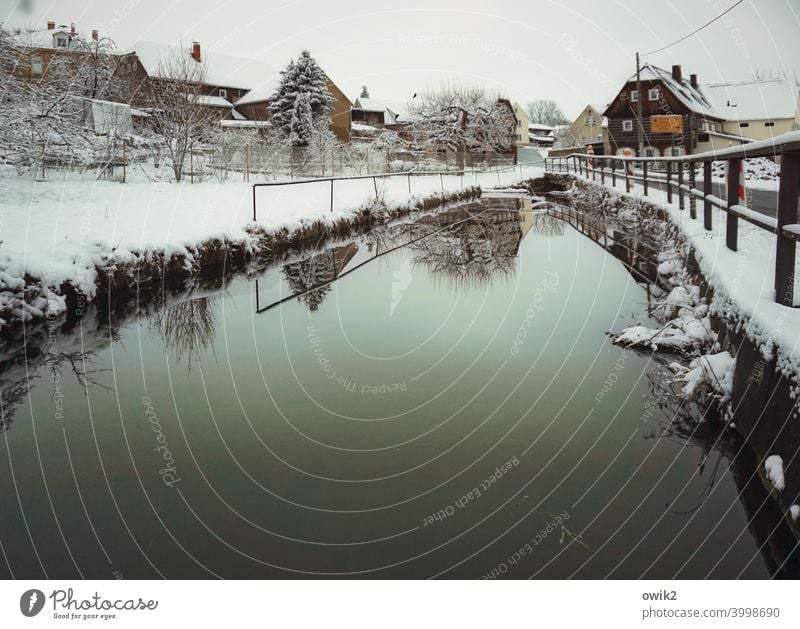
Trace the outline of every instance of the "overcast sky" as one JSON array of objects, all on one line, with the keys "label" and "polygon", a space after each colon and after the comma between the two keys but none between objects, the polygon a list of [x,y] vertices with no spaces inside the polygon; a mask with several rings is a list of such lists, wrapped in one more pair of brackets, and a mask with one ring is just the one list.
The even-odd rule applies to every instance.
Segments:
[{"label": "overcast sky", "polygon": [[[571,119],[589,102],[601,107],[611,99],[622,81],[634,72],[634,51],[647,52],[676,40],[728,8],[736,0],[669,0],[657,2],[638,0],[571,0],[560,2],[537,0],[450,1],[432,0],[375,1],[163,0],[0,0],[0,14],[8,26],[43,26],[47,18],[66,25],[74,21],[82,32],[98,28],[125,49],[140,39],[166,42],[199,40],[206,50],[258,57],[278,68],[307,47],[338,86],[352,99],[359,95],[361,84],[368,85],[371,97],[407,100],[412,93],[450,79],[482,83],[521,103],[544,97],[556,99]],[[686,42],[643,59],[666,68],[680,62],[686,75],[697,72],[701,83],[749,79],[754,69],[800,74],[800,0],[747,0],[723,18]]]}]

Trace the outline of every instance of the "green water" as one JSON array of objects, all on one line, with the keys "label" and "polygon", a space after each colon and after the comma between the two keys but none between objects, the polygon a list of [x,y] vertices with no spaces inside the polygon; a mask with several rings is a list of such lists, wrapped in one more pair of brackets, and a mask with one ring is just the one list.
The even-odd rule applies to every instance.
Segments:
[{"label": "green water", "polygon": [[[646,291],[601,247],[562,222],[526,211],[517,215],[513,202],[495,202],[426,219],[416,228],[394,228],[348,241],[254,280],[234,279],[220,292],[108,324],[89,315],[68,332],[55,333],[57,352],[78,358],[78,371],[90,372],[85,389],[67,361],[27,362],[28,389],[13,409],[13,421],[1,436],[2,575],[6,577],[243,578],[342,576],[377,578],[477,578],[491,573],[502,578],[768,577],[725,460],[708,494],[709,471],[698,475],[699,448],[649,436],[657,429],[648,374],[653,360],[611,345],[605,333],[643,318]],[[324,288],[264,309],[287,294],[340,276]],[[416,242],[351,268],[394,246],[419,238]]]}]

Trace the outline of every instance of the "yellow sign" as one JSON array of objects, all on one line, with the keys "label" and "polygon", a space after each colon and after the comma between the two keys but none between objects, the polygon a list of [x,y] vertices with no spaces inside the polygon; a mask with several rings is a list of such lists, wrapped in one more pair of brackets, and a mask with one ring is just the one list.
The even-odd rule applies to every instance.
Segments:
[{"label": "yellow sign", "polygon": [[683,133],[683,117],[679,115],[652,115],[650,118],[651,133]]}]

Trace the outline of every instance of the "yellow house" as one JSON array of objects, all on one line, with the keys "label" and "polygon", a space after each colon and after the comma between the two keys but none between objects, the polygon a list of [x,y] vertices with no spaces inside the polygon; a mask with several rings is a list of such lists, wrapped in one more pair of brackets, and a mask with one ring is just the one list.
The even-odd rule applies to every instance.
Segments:
[{"label": "yellow house", "polygon": [[574,142],[573,146],[584,146],[591,143],[603,142],[602,115],[593,105],[588,104],[570,126],[567,133],[569,139]]},{"label": "yellow house", "polygon": [[718,128],[698,129],[697,151],[717,150],[731,146],[739,145],[748,140],[767,140],[800,128],[800,90],[789,81],[783,79],[739,82],[703,85],[701,89],[723,121]]},{"label": "yellow house", "polygon": [[529,123],[529,118],[523,107],[519,103],[515,102],[513,105],[514,114],[516,119],[515,140],[515,144],[518,146],[525,146],[529,145],[528,127]]}]

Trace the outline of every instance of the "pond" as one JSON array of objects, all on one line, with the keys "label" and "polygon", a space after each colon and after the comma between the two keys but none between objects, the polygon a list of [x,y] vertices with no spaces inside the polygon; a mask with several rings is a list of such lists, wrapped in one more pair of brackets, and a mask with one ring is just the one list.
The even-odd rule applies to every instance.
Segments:
[{"label": "pond", "polygon": [[648,318],[649,290],[613,255],[565,222],[533,210],[530,199],[497,198],[448,208],[311,251],[254,277],[231,278],[219,292],[193,294],[171,305],[109,315],[93,309],[68,325],[52,324],[13,355],[6,347],[2,369],[4,433],[0,469],[2,576],[24,578],[284,578],[288,577],[443,578],[763,578],[778,571],[763,550],[765,538],[753,524],[763,496],[742,491],[741,461],[661,430],[671,411],[660,397],[655,359],[612,345],[605,333]]}]

